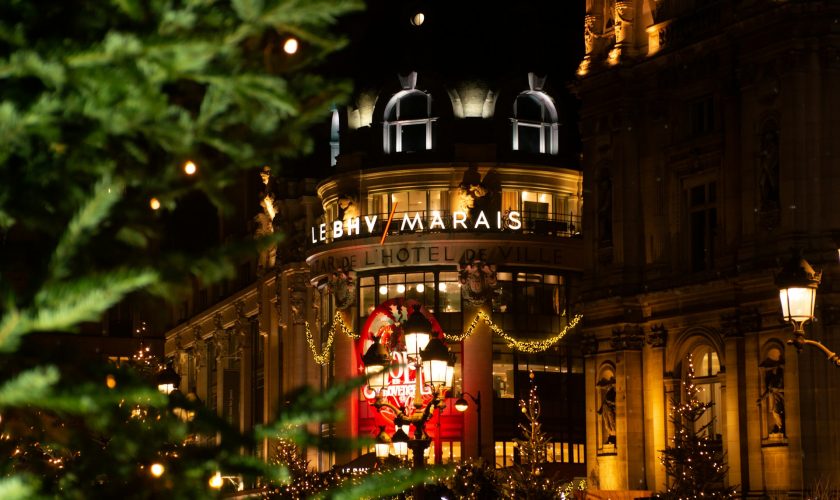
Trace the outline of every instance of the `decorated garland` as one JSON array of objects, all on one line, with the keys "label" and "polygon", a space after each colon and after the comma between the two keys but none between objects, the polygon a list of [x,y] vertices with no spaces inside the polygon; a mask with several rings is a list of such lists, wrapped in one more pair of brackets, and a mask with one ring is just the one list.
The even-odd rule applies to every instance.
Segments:
[{"label": "decorated garland", "polygon": [[550,338],[542,340],[526,341],[521,341],[514,338],[493,323],[490,317],[483,311],[479,311],[467,329],[461,335],[446,335],[447,341],[461,341],[467,338],[471,335],[478,324],[479,320],[483,320],[486,325],[495,333],[505,340],[510,347],[519,351],[529,353],[537,353],[542,352],[548,349],[565,337],[567,333],[579,323],[583,316],[578,314],[556,335]]},{"label": "decorated garland", "polygon": [[328,364],[332,347],[335,339],[336,325],[346,335],[350,338],[355,340],[359,338],[345,323],[342,316],[341,311],[337,311],[330,326],[327,339],[323,351],[319,354],[313,338],[309,323],[305,321],[305,332],[308,345],[313,354],[314,361],[321,366]]},{"label": "decorated garland", "polygon": [[[574,316],[568,324],[556,335],[547,339],[530,341],[521,341],[514,338],[498,327],[484,311],[479,311],[469,326],[463,333],[454,335],[445,334],[446,340],[450,342],[461,342],[470,336],[478,325],[479,320],[483,320],[486,325],[495,333],[501,337],[512,348],[524,353],[537,353],[546,351],[564,338],[571,329],[575,327],[583,319],[581,314]],[[360,338],[345,323],[339,310],[333,319],[323,351],[319,354],[311,332],[309,323],[305,322],[306,339],[315,361],[318,365],[325,365],[329,362],[330,354],[333,345],[336,328],[338,328],[350,338],[356,340]]]}]

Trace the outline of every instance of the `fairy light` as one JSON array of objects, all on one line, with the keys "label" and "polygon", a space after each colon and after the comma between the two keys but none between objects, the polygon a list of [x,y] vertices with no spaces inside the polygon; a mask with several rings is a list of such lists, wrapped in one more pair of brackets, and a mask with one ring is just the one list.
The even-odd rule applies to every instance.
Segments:
[{"label": "fairy light", "polygon": [[116,379],[115,378],[112,374],[108,374],[106,377],[106,381],[105,383],[107,388],[112,389],[114,389],[117,385]]},{"label": "fairy light", "polygon": [[[460,342],[471,336],[480,321],[484,322],[491,330],[502,338],[512,348],[524,353],[538,353],[543,352],[551,348],[566,336],[570,330],[577,326],[584,316],[578,314],[556,335],[547,339],[530,341],[518,340],[505,332],[501,328],[494,324],[488,315],[480,310],[467,329],[462,334],[444,334],[447,342]],[[344,321],[340,311],[337,311],[330,326],[326,341],[323,345],[323,350],[319,352],[308,322],[305,322],[305,334],[307,343],[316,363],[323,366],[329,363],[331,350],[334,343],[336,330],[339,329],[350,338],[355,340],[359,337]]]},{"label": "fairy light", "polygon": [[306,340],[313,355],[315,362],[320,365],[325,365],[329,363],[331,350],[334,342],[336,329],[339,329],[350,338],[355,340],[359,337],[348,327],[344,321],[340,311],[337,311],[330,326],[328,333],[327,340],[321,353],[319,353],[317,348],[308,322],[305,322],[305,332]]},{"label": "fairy light", "polygon": [[290,55],[295,54],[299,47],[299,43],[296,38],[290,37],[284,42],[283,47],[284,52]]},{"label": "fairy light", "polygon": [[450,342],[460,342],[471,336],[473,332],[478,325],[479,321],[483,321],[493,332],[503,339],[512,348],[524,353],[539,353],[549,349],[565,337],[569,331],[579,323],[583,316],[578,314],[556,335],[547,339],[530,341],[522,341],[516,339],[494,324],[490,317],[484,311],[479,311],[468,327],[463,333],[451,335],[447,334],[446,339]]},{"label": "fairy light", "polygon": [[196,164],[192,161],[187,161],[184,165],[183,170],[184,168],[184,172],[188,175],[193,175],[197,172],[197,168]]},{"label": "fairy light", "polygon": [[150,467],[150,472],[153,477],[158,478],[162,476],[165,471],[165,470],[164,466],[160,463],[155,462],[157,463],[153,463]]},{"label": "fairy light", "polygon": [[156,210],[160,209],[161,205],[160,201],[156,198],[154,197],[150,199],[149,203],[150,207],[152,210]]}]

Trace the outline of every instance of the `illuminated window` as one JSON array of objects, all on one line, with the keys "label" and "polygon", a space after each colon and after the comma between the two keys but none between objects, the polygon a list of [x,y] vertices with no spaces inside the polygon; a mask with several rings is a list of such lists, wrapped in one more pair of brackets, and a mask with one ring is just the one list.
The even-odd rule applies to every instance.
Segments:
[{"label": "illuminated window", "polygon": [[514,455],[515,443],[506,441],[495,441],[495,462],[497,468],[510,467],[514,466]]},{"label": "illuminated window", "polygon": [[335,166],[337,162],[337,157],[340,151],[339,140],[339,115],[337,109],[333,109],[331,113],[330,142],[330,165]]},{"label": "illuminated window", "polygon": [[527,91],[520,94],[515,101],[512,122],[512,146],[513,150],[531,153],[540,153],[557,154],[558,148],[558,122],[556,109],[552,99],[542,91]]},{"label": "illuminated window", "polygon": [[[708,426],[708,434],[713,440],[720,441],[721,437],[723,406],[721,365],[718,354],[713,348],[707,345],[700,345],[691,352],[691,359],[694,364],[694,377],[693,381],[698,391],[696,397],[701,403],[711,403],[712,405],[694,425],[698,430]],[[686,360],[686,373],[688,365],[688,360]]]},{"label": "illuminated window", "polygon": [[433,149],[433,124],[436,119],[431,114],[432,99],[430,95],[418,90],[403,90],[394,95],[386,107],[384,115],[384,153],[405,152],[415,152]]}]

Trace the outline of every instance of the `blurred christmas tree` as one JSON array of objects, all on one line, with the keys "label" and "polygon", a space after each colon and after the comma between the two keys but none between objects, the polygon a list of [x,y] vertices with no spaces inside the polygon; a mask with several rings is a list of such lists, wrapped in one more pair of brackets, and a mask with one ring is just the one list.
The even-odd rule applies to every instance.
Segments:
[{"label": "blurred christmas tree", "polygon": [[728,469],[725,454],[720,443],[710,435],[714,421],[705,414],[714,403],[701,401],[698,396],[700,390],[694,383],[694,370],[692,358],[689,356],[687,376],[683,383],[685,401],[672,400],[670,420],[674,429],[673,445],[662,452],[662,459],[670,484],[666,492],[658,494],[658,498],[675,499],[719,498],[734,498],[736,494],[735,488],[725,486]]},{"label": "blurred christmas tree", "polygon": [[520,462],[515,464],[509,476],[507,488],[507,495],[511,498],[533,500],[561,499],[563,482],[558,481],[544,475],[544,467],[546,460],[546,450],[551,441],[548,435],[543,432],[539,421],[541,407],[537,392],[537,387],[533,383],[533,371],[530,375],[532,382],[527,400],[519,400],[520,411],[525,415],[527,422],[518,424],[524,438],[515,440],[517,448],[519,452]]},{"label": "blurred christmas tree", "polygon": [[[65,352],[45,351],[24,341],[34,332],[73,333],[84,321],[94,321],[129,294],[140,290],[166,297],[192,274],[206,284],[235,275],[234,257],[276,242],[282,235],[210,249],[199,255],[161,250],[161,214],[173,209],[191,193],[200,192],[222,213],[229,209],[223,191],[248,171],[310,149],[308,129],[349,92],[349,84],[322,79],[311,66],[345,43],[330,30],[337,16],[362,7],[359,0],[194,0],[33,1],[13,0],[0,4],[0,186],[0,394],[0,498],[64,497],[73,498],[206,498],[231,486],[288,477],[288,463],[276,468],[244,453],[262,438],[282,438],[305,445],[316,443],[299,430],[304,423],[334,419],[336,402],[354,389],[349,385],[311,396],[304,403],[284,410],[279,420],[245,435],[177,391],[167,396],[154,389],[147,378],[148,367],[121,367],[76,363]],[[352,498],[375,487],[387,491],[407,485],[417,477],[406,475],[341,493]]]}]

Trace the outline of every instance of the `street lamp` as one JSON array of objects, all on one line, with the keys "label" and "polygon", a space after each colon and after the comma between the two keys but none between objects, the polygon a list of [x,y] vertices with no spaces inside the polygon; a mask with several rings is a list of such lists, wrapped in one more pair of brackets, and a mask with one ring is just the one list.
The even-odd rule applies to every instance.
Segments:
[{"label": "street lamp", "polygon": [[455,408],[460,412],[464,412],[468,409],[469,405],[468,401],[463,396],[467,396],[476,404],[477,424],[477,436],[478,452],[477,457],[482,458],[482,452],[481,439],[482,435],[481,428],[481,392],[479,390],[475,396],[467,392],[462,392],[462,395],[455,403]]},{"label": "street lamp", "polygon": [[[373,406],[379,411],[386,407],[395,414],[394,422],[397,427],[411,425],[415,426],[413,436],[409,437],[401,428],[395,434],[396,439],[406,437],[406,447],[413,451],[412,468],[419,469],[424,466],[424,453],[429,447],[431,440],[425,430],[425,425],[432,416],[435,408],[442,408],[444,397],[447,389],[451,387],[454,371],[454,362],[442,338],[432,337],[433,324],[421,311],[419,304],[413,304],[413,310],[401,327],[402,339],[409,360],[414,369],[415,379],[414,409],[410,415],[406,413],[404,408],[399,408],[388,402],[385,397],[385,388],[387,384],[387,371],[390,366],[390,355],[377,336],[362,358],[366,374],[371,377],[370,388],[376,391],[376,400]],[[424,377],[431,390],[432,400],[425,404],[423,400]],[[419,499],[423,497],[422,485],[418,485],[413,496]],[[390,342],[395,348],[398,343]]]},{"label": "street lamp", "polygon": [[816,292],[821,280],[821,272],[816,272],[804,258],[799,250],[795,250],[791,258],[785,265],[776,277],[775,282],[778,287],[783,316],[785,320],[793,324],[794,328],[794,338],[787,341],[799,351],[806,345],[812,345],[823,351],[831,362],[840,367],[840,357],[825,346],[821,342],[805,338],[804,324],[814,319],[814,312]]},{"label": "street lamp", "polygon": [[403,427],[398,427],[395,433],[391,438],[392,443],[394,447],[395,453],[400,460],[404,460],[408,454],[408,447],[409,437]]},{"label": "street lamp", "polygon": [[164,369],[160,370],[156,376],[156,382],[158,390],[163,394],[168,395],[174,391],[180,385],[180,376],[175,371],[173,365],[173,361],[169,359]]},{"label": "street lamp", "polygon": [[375,447],[375,454],[377,459],[384,461],[390,455],[391,438],[385,431],[385,426],[380,426],[380,433],[377,435],[374,447]]}]

